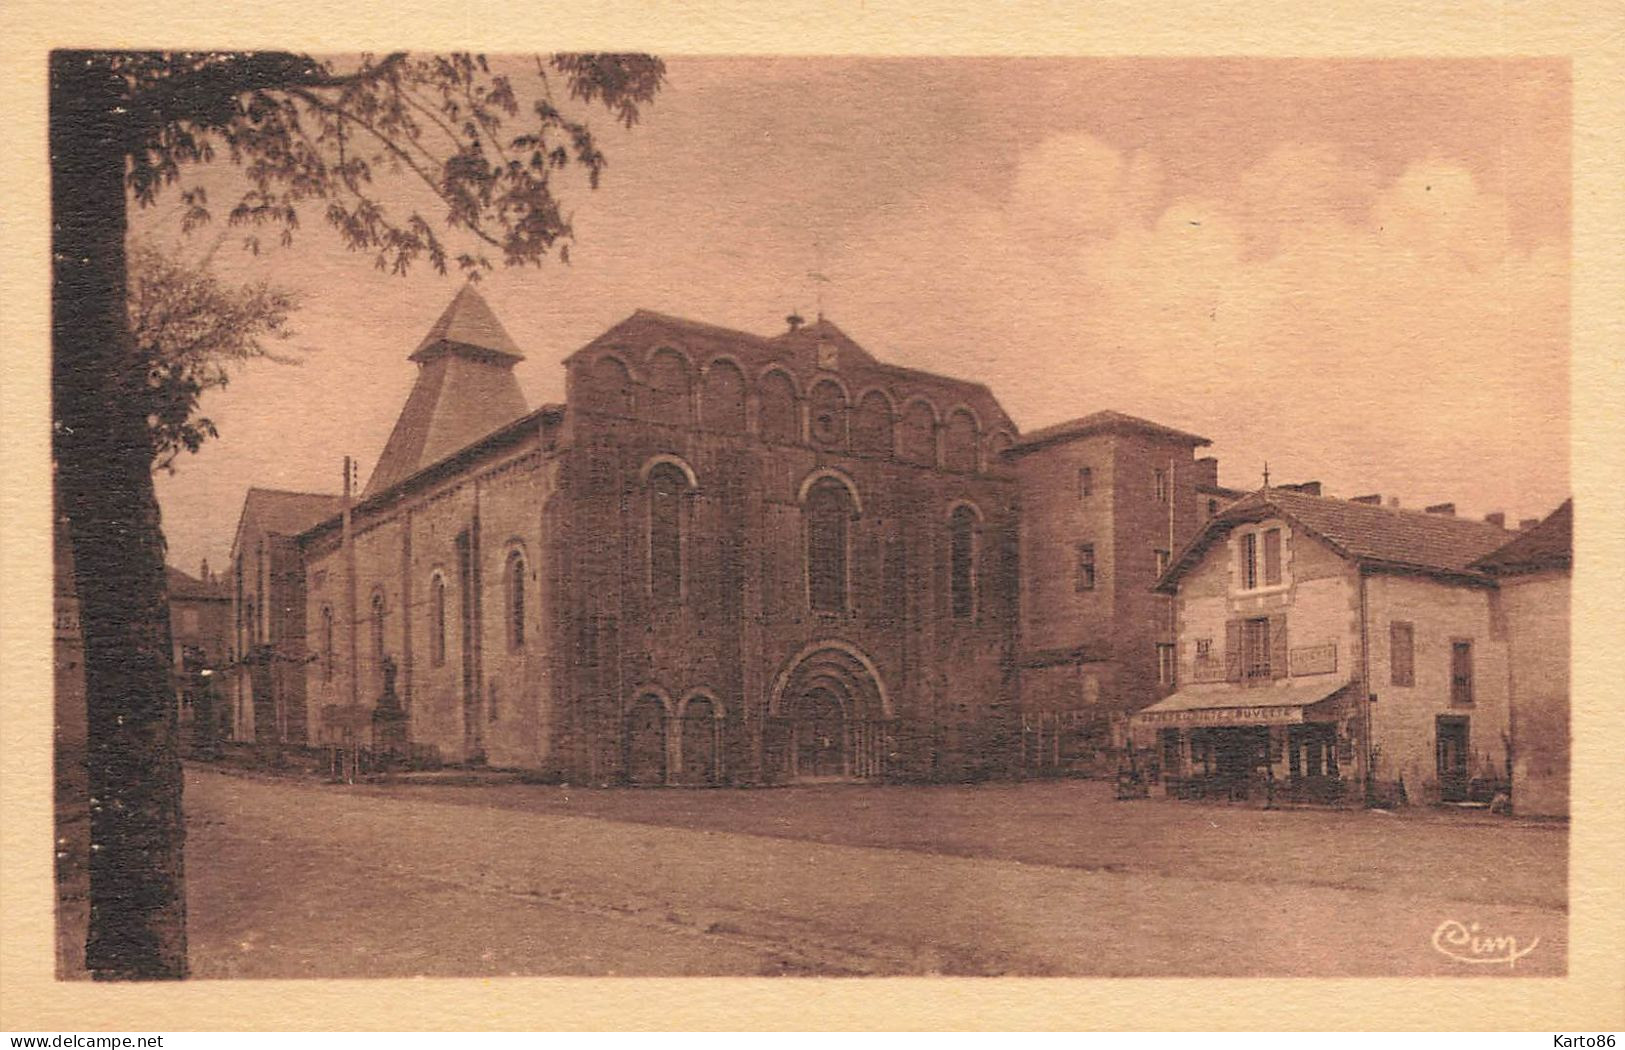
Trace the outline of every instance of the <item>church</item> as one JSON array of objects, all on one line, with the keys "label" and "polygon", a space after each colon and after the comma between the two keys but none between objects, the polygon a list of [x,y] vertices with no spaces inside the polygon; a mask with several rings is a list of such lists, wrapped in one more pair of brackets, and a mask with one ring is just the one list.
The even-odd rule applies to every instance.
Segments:
[{"label": "church", "polygon": [[238,653],[254,648],[304,681],[286,693],[303,711],[269,717],[257,694],[238,698],[237,738],[320,747],[362,746],[451,763],[485,764],[578,783],[749,784],[828,780],[959,780],[1065,767],[1122,746],[1128,715],[1171,691],[1172,602],[1150,586],[1218,504],[1217,461],[1193,457],[1207,439],[1119,413],[1102,412],[1024,437],[985,385],[883,363],[822,317],[767,337],[639,310],[566,358],[565,402],[529,408],[513,373],[524,352],[471,285],[465,286],[410,355],[418,378],[364,488],[305,500],[289,547],[298,568],[258,603],[292,612],[279,645],[264,617],[238,609]]}]

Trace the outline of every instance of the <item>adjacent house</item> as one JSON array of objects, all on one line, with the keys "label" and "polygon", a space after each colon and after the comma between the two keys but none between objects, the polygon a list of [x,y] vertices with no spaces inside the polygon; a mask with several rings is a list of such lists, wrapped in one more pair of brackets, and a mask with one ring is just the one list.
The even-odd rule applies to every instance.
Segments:
[{"label": "adjacent house", "polygon": [[1374,500],[1337,500],[1297,490],[1264,488],[1234,503],[1208,521],[1156,585],[1159,592],[1176,598],[1178,690],[1136,716],[1137,745],[1152,747],[1171,792],[1241,794],[1260,792],[1317,800],[1404,797],[1414,802],[1486,799],[1510,780],[1509,630],[1499,608],[1496,579],[1476,563],[1512,538],[1499,524],[1460,519],[1445,505],[1430,513],[1384,507]]},{"label": "adjacent house", "polygon": [[1511,729],[1513,802],[1516,813],[1527,816],[1567,817],[1570,757],[1570,605],[1573,501],[1569,500],[1541,522],[1474,563],[1473,567],[1497,579],[1501,613],[1510,645]]}]

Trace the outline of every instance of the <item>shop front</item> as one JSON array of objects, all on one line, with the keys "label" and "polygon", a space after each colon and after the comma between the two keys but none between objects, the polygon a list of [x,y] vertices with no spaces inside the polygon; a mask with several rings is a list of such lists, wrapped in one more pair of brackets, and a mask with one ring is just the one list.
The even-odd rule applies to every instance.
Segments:
[{"label": "shop front", "polygon": [[1134,719],[1135,734],[1150,743],[1154,735],[1164,793],[1173,797],[1271,801],[1294,801],[1334,804],[1347,797],[1354,770],[1353,734],[1345,701],[1346,683],[1249,687],[1236,684],[1197,685],[1186,688],[1139,712]]}]

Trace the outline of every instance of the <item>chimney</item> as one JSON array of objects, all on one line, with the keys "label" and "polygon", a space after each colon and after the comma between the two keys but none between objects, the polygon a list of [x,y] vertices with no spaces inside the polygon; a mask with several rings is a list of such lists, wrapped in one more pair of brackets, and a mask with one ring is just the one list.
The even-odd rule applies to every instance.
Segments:
[{"label": "chimney", "polygon": [[1310,481],[1282,487],[1301,493],[1317,497],[1322,495],[1322,489],[1320,481]]},{"label": "chimney", "polygon": [[200,567],[200,577],[203,583],[211,583],[211,575],[210,573],[208,560],[206,557],[202,559]]},{"label": "chimney", "polygon": [[1447,502],[1428,506],[1425,509],[1425,513],[1446,516],[1455,516],[1456,508],[1454,502]]},{"label": "chimney", "polygon": [[1519,531],[1527,531],[1537,526],[1540,522],[1540,518],[1526,518],[1520,520],[1519,527]]},{"label": "chimney", "polygon": [[1218,487],[1218,461],[1216,457],[1209,456],[1198,458],[1195,462],[1196,473],[1195,482],[1196,486]]},{"label": "chimney", "polygon": [[1398,509],[1400,506],[1400,501],[1398,497],[1390,497],[1387,504],[1390,509]]},{"label": "chimney", "polygon": [[785,318],[791,333],[795,332],[805,323],[803,318],[797,313],[792,313]]},{"label": "chimney", "polygon": [[1500,528],[1505,528],[1505,513],[1500,511],[1495,511],[1485,515],[1485,522]]},{"label": "chimney", "polygon": [[1352,502],[1362,504],[1378,506],[1382,506],[1382,496],[1379,494],[1370,494],[1352,498]]}]

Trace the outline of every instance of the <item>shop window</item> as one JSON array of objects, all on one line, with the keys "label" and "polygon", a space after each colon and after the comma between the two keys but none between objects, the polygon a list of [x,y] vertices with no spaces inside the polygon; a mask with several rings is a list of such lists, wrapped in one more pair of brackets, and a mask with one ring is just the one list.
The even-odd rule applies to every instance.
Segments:
[{"label": "shop window", "polygon": [[1394,620],[1390,625],[1390,658],[1391,684],[1404,687],[1414,687],[1414,629],[1412,623]]},{"label": "shop window", "polygon": [[1095,549],[1093,543],[1081,543],[1076,545],[1075,582],[1075,591],[1080,593],[1094,590],[1096,585],[1096,570]]},{"label": "shop window", "polygon": [[1473,663],[1472,642],[1468,640],[1455,640],[1451,647],[1451,704],[1456,705],[1470,705],[1474,704],[1473,681]]}]

